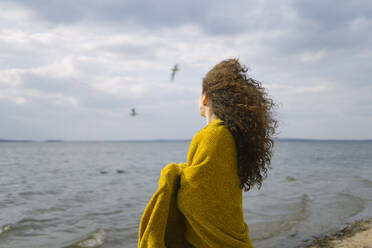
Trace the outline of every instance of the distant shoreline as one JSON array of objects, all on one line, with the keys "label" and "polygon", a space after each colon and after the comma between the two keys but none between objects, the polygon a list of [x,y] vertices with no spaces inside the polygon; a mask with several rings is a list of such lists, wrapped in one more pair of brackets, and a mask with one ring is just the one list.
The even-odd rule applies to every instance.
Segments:
[{"label": "distant shoreline", "polygon": [[29,140],[16,140],[4,139],[0,139],[0,144],[1,142],[6,143],[28,143],[33,142],[35,141]]},{"label": "distant shoreline", "polygon": [[276,138],[275,141],[279,141],[300,142],[337,142],[341,141],[350,142],[371,142],[372,140],[372,139],[314,139],[296,138]]},{"label": "distant shoreline", "polygon": [[[71,143],[121,143],[144,142],[190,142],[192,139],[164,139],[142,140],[65,140],[59,139],[37,140],[28,140],[4,139],[0,139],[0,143],[64,143],[62,142]],[[372,142],[372,139],[314,139],[294,138],[275,138],[274,141],[283,142]]]},{"label": "distant shoreline", "polygon": [[121,143],[142,142],[185,142],[190,141],[192,140],[184,139],[186,140],[178,139],[168,139],[170,140],[164,139],[144,140],[20,140],[4,139],[0,139],[0,143]]}]

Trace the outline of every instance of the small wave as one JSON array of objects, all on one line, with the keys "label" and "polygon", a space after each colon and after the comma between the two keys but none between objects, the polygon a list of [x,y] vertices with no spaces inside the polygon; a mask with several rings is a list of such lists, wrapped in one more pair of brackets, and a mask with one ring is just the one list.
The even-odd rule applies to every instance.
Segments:
[{"label": "small wave", "polygon": [[360,176],[356,176],[354,177],[361,181],[366,185],[372,187],[372,181],[368,179],[364,178]]},{"label": "small wave", "polygon": [[0,235],[1,235],[11,230],[12,229],[12,225],[8,224],[5,225],[1,227],[0,228]]},{"label": "small wave", "polygon": [[348,216],[346,217],[352,217],[356,215],[364,210],[366,206],[366,201],[361,198],[357,196],[345,193],[341,193],[337,194],[341,197],[344,197],[345,200],[339,205],[343,206],[343,210],[347,211]]},{"label": "small wave", "polygon": [[44,223],[53,221],[58,220],[58,218],[42,219],[26,218],[22,218],[21,220],[16,223],[16,225],[28,223]]},{"label": "small wave", "polygon": [[25,191],[18,193],[19,196],[28,197],[26,196],[31,196],[48,195],[54,195],[59,193],[58,191],[52,190],[48,190],[44,191]]},{"label": "small wave", "polygon": [[258,214],[263,217],[266,221],[255,224],[255,229],[257,229],[257,233],[255,233],[255,241],[259,241],[269,239],[273,237],[277,236],[282,233],[291,230],[293,226],[304,220],[308,217],[308,202],[312,200],[307,194],[303,194],[299,199],[297,198],[298,203],[294,202],[290,203],[287,205],[282,205],[280,207],[290,211],[290,213],[280,214],[276,215]]},{"label": "small wave", "polygon": [[22,218],[22,219],[14,223],[8,224],[5,225],[0,227],[0,235],[1,235],[8,232],[24,230],[25,229],[30,229],[34,230],[37,229],[41,229],[45,224],[46,223],[57,220],[56,218],[50,219],[40,219],[26,218]]},{"label": "small wave", "polygon": [[117,215],[123,212],[121,209],[116,210],[103,212],[96,212],[88,213],[87,216],[88,217],[106,216]]},{"label": "small wave", "polygon": [[372,187],[372,182],[371,180],[364,177],[358,176],[354,176],[352,180],[347,184],[343,191],[345,193],[356,196],[366,201],[372,201],[371,189]]},{"label": "small wave", "polygon": [[95,248],[99,247],[103,245],[104,241],[106,235],[103,229],[96,229],[96,230],[79,240],[73,243],[72,245],[66,246],[63,248]]},{"label": "small wave", "polygon": [[46,208],[36,208],[29,211],[27,213],[31,215],[35,215],[48,213],[55,212],[62,212],[66,210],[65,208],[53,206],[52,207]]},{"label": "small wave", "polygon": [[298,220],[301,221],[305,219],[306,219],[306,218],[308,214],[308,202],[312,200],[313,199],[306,194],[303,194],[301,197],[301,209],[300,214]]}]

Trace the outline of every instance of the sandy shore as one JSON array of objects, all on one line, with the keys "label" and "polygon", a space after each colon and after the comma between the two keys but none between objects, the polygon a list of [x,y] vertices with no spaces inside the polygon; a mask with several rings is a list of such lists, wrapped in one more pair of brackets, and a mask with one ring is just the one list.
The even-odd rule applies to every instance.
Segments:
[{"label": "sandy shore", "polygon": [[314,241],[310,244],[305,246],[299,246],[306,248],[372,248],[372,218],[364,220],[360,220],[350,223],[346,224],[345,228],[337,232],[328,235],[316,237]]}]

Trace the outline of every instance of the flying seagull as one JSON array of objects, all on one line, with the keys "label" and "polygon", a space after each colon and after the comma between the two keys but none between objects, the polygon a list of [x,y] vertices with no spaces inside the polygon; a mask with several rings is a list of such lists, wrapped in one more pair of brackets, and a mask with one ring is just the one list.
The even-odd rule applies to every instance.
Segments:
[{"label": "flying seagull", "polygon": [[138,114],[135,109],[136,108],[132,108],[131,111],[130,115],[134,117],[134,116],[138,115]]},{"label": "flying seagull", "polygon": [[175,66],[172,68],[171,81],[174,81],[175,75],[177,71],[179,71],[178,65],[176,63]]}]

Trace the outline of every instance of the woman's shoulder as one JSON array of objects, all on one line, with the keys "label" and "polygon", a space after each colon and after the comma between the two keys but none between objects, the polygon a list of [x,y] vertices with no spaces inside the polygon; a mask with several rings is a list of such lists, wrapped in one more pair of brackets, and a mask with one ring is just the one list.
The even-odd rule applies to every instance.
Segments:
[{"label": "woman's shoulder", "polygon": [[231,143],[234,140],[232,135],[228,128],[224,124],[224,123],[221,119],[217,119],[211,123],[203,128],[194,136],[193,140],[195,139],[196,141],[212,143],[223,142]]},{"label": "woman's shoulder", "polygon": [[[214,159],[218,159],[222,156],[228,157],[231,153],[232,157],[236,156],[236,148],[234,139],[227,127],[222,124],[222,122],[215,122],[206,126],[199,131],[193,138],[190,144],[187,159],[187,164],[191,164],[195,156],[201,158],[209,157],[210,156]],[[213,156],[210,154],[214,154]]]}]

